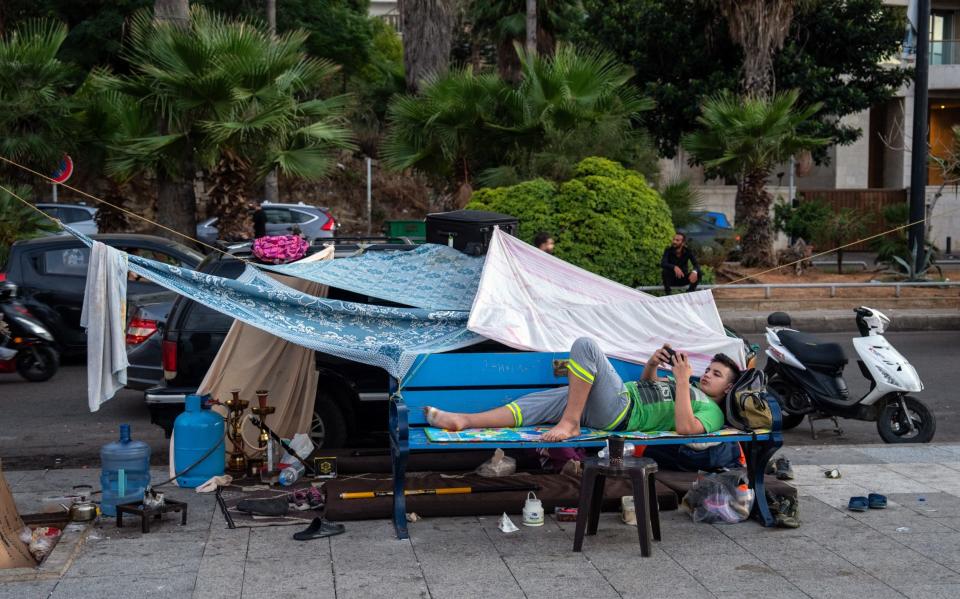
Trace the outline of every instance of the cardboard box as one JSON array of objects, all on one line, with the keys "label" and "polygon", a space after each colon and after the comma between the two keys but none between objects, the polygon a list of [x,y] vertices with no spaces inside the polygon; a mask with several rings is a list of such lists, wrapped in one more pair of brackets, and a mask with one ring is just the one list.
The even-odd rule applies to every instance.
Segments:
[{"label": "cardboard box", "polygon": [[16,508],[11,492],[0,467],[0,569],[30,567],[36,566],[36,562],[30,553],[26,544],[19,539],[19,533],[24,528],[24,524]]}]

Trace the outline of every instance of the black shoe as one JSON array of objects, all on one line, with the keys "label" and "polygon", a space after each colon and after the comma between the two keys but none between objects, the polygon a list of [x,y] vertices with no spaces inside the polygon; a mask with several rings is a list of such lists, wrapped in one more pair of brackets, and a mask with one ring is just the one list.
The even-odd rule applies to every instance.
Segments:
[{"label": "black shoe", "polygon": [[776,459],[775,468],[776,478],[780,480],[794,480],[795,476],[789,460],[784,457]]},{"label": "black shoe", "polygon": [[320,518],[314,518],[310,525],[302,531],[293,534],[293,540],[304,541],[328,537],[344,533],[346,527],[341,523],[328,522]]},{"label": "black shoe", "polygon": [[792,497],[783,497],[779,504],[779,512],[775,517],[777,526],[787,528],[800,528],[799,511],[799,503],[798,498]]}]

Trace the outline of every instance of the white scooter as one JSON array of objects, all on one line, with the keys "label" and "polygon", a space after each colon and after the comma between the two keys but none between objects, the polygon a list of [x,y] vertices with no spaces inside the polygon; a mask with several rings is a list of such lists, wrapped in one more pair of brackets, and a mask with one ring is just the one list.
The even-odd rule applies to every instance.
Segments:
[{"label": "white scooter", "polygon": [[855,309],[857,326],[861,336],[852,340],[859,357],[858,363],[862,374],[870,381],[870,390],[861,398],[851,398],[842,375],[847,359],[840,345],[821,341],[810,335],[791,329],[790,317],[781,311],[769,315],[766,333],[768,359],[764,369],[768,377],[768,389],[778,396],[783,413],[783,429],[796,428],[808,414],[813,439],[817,438],[814,420],[831,418],[839,435],[843,432],[837,419],[842,417],[876,422],[879,435],[886,443],[924,443],[932,440],[936,429],[935,416],[923,403],[907,394],[922,391],[923,385],[915,369],[882,335],[891,320],[879,311],[862,306]]}]

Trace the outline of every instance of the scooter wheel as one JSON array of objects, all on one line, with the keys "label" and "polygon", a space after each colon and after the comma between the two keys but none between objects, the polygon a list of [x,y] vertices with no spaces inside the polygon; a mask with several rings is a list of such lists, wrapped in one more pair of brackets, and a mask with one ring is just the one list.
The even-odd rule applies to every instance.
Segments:
[{"label": "scooter wheel", "polygon": [[[888,401],[880,412],[877,423],[877,430],[885,443],[926,443],[931,441],[936,430],[936,422],[933,414],[921,401],[909,396],[905,396],[906,414],[904,411],[899,400],[895,399]],[[914,429],[911,433],[907,417],[913,421]]]},{"label": "scooter wheel", "polygon": [[55,349],[47,345],[37,345],[30,348],[21,350],[16,357],[16,368],[18,373],[27,380],[33,382],[41,382],[49,379],[57,372],[59,365],[59,354]]}]

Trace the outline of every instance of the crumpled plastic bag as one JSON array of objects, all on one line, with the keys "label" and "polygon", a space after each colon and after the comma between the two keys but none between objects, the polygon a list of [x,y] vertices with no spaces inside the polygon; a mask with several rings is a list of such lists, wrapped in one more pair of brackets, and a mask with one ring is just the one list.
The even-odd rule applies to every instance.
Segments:
[{"label": "crumpled plastic bag", "polygon": [[512,521],[506,512],[504,512],[501,517],[499,523],[499,527],[502,532],[507,533],[515,532],[519,530],[519,529]]},{"label": "crumpled plastic bag", "polygon": [[497,448],[494,453],[493,457],[479,466],[476,471],[478,475],[486,477],[497,477],[513,475],[516,471],[516,460],[505,455],[502,449]]},{"label": "crumpled plastic bag", "polygon": [[681,502],[681,508],[689,513],[695,522],[716,523],[736,523],[748,520],[754,500],[754,491],[748,488],[748,478],[745,471],[739,469],[718,473],[710,473],[700,472]]}]

